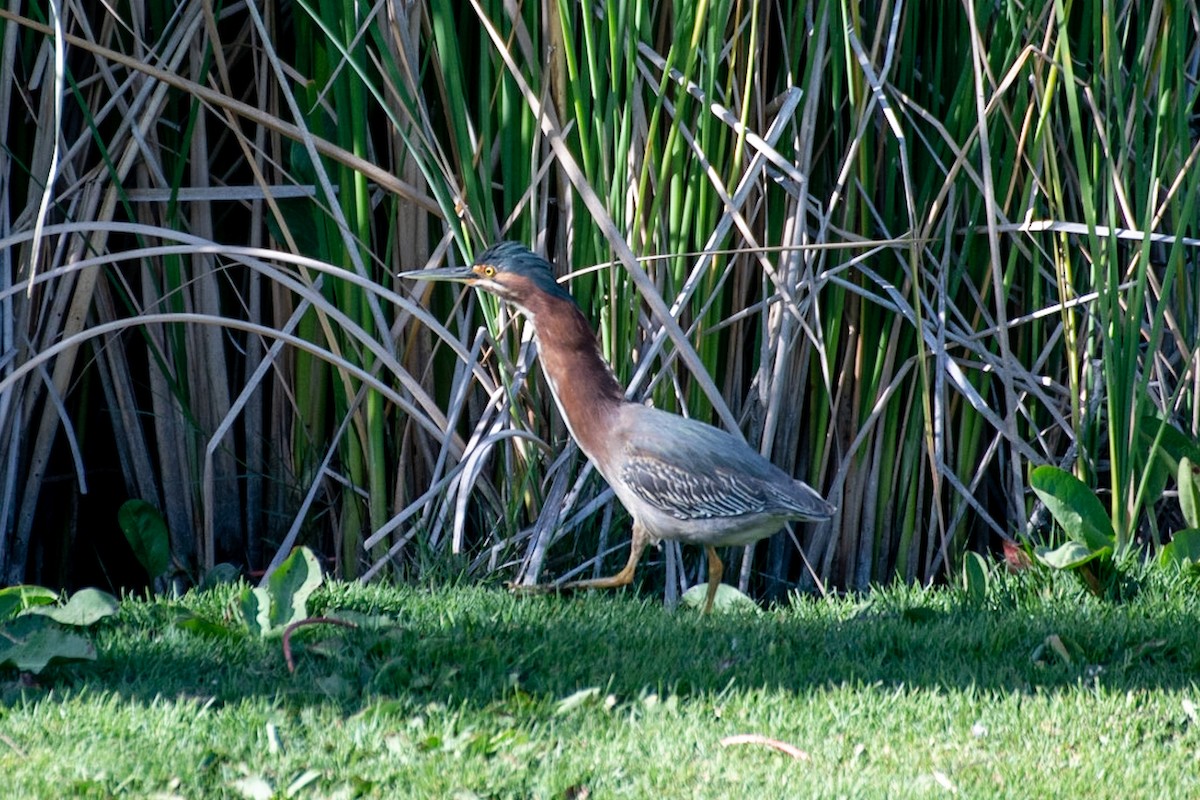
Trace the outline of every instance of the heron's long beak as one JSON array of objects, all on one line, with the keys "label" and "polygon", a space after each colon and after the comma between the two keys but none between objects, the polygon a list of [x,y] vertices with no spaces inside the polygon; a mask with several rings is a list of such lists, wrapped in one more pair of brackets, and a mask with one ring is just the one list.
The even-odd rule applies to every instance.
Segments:
[{"label": "heron's long beak", "polygon": [[410,271],[399,273],[398,277],[414,280],[437,281],[449,281],[467,283],[473,283],[478,277],[471,266],[464,267],[448,267]]}]

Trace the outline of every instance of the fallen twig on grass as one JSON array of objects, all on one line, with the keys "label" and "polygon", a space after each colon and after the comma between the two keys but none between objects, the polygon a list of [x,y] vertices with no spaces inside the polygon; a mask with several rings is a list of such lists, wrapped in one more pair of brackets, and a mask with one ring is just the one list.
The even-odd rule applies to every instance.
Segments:
[{"label": "fallen twig on grass", "polygon": [[720,744],[726,747],[744,744],[755,744],[765,746],[790,756],[797,760],[808,761],[812,758],[807,752],[798,748],[791,744],[775,739],[756,734],[744,734],[725,737],[720,740]]},{"label": "fallen twig on grass", "polygon": [[282,646],[286,664],[290,673],[294,673],[295,667],[291,652],[290,639],[293,632],[303,626],[318,624],[332,624],[354,629],[357,625],[349,621],[327,617],[316,617],[299,620],[286,626],[282,636]]}]

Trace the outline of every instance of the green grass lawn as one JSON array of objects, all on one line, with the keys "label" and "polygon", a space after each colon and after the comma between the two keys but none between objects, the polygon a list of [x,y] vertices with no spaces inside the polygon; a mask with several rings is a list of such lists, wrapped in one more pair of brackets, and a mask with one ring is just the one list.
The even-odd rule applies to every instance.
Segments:
[{"label": "green grass lawn", "polygon": [[[53,667],[31,684],[0,672],[0,796],[459,797],[1069,797],[1200,796],[1200,654],[1197,593],[1191,583],[1160,581],[1124,604],[1094,600],[1062,577],[1005,579],[978,605],[952,590],[883,589],[865,598],[823,601],[805,598],[767,611],[701,617],[692,610],[670,611],[632,594],[513,598],[501,590],[469,587],[432,590],[334,585],[320,590],[313,603],[317,612],[354,617],[360,627],[309,626],[295,635],[296,673],[288,673],[278,638],[259,640],[241,632],[205,635],[174,624],[185,607],[215,620],[232,619],[229,588],[169,601],[128,601],[94,633],[99,660]],[[799,748],[800,759],[762,743],[723,745],[725,737],[752,734]]]}]

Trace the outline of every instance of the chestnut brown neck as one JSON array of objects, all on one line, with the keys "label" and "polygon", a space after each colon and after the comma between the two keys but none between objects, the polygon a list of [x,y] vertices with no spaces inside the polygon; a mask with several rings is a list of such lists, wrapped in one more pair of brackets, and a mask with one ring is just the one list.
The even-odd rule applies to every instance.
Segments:
[{"label": "chestnut brown neck", "polygon": [[534,324],[538,342],[540,360],[551,391],[573,437],[587,456],[600,467],[606,463],[614,416],[625,402],[624,394],[610,367],[602,358],[596,335],[574,302],[540,294],[523,308]]}]

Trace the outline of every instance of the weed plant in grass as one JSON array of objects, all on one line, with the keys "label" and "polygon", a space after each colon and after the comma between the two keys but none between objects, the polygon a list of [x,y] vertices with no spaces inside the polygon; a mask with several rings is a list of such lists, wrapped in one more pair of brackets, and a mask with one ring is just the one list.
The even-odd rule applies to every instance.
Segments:
[{"label": "weed plant in grass", "polygon": [[[516,599],[497,589],[464,587],[429,590],[334,584],[313,597],[313,612],[355,620],[358,628],[308,626],[295,635],[296,672],[288,673],[278,638],[254,639],[233,626],[228,588],[190,594],[180,600],[124,601],[119,616],[97,634],[98,661],[54,668],[33,685],[5,675],[0,713],[0,797],[107,796],[579,797],[670,797],[785,796],[926,797],[958,791],[966,796],[1196,796],[1200,734],[1197,712],[1200,651],[1194,632],[1199,604],[1193,584],[1158,578],[1124,604],[1107,603],[1085,594],[1064,576],[1006,577],[993,583],[984,602],[969,603],[959,591],[893,588],[826,601],[803,598],[764,611],[702,617],[684,609],[673,613],[630,594]],[[802,750],[798,759],[762,743],[722,744],[725,738],[750,733]],[[183,609],[218,623],[206,636],[176,626]]]}]

